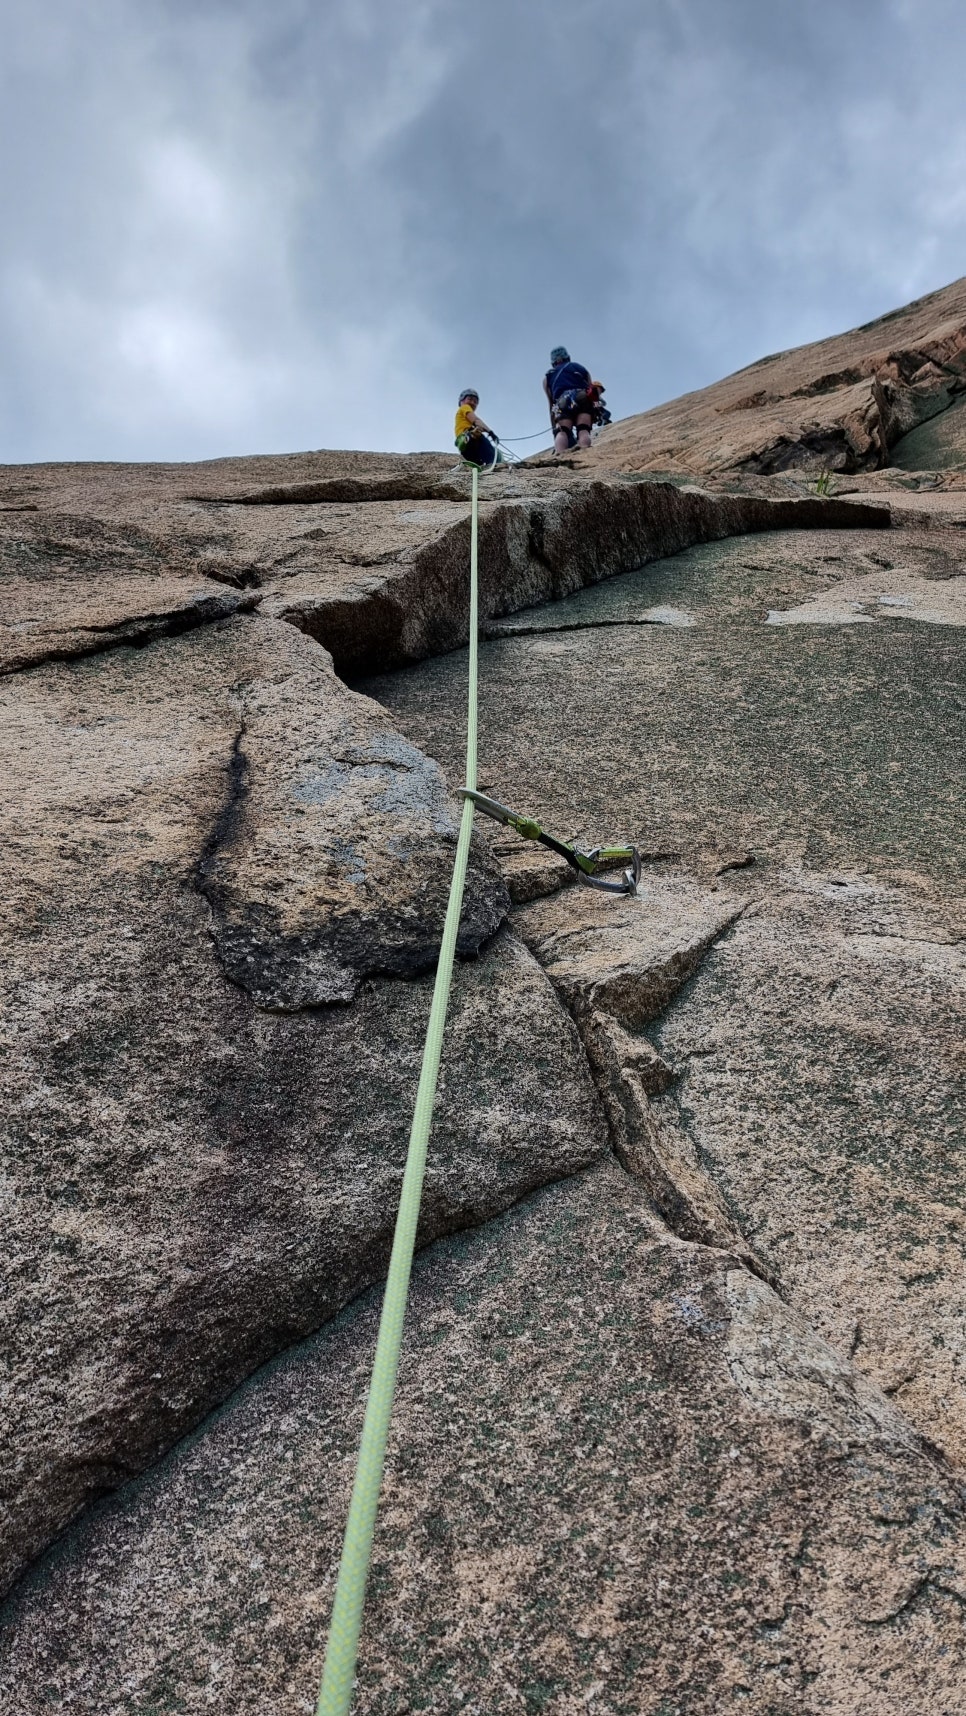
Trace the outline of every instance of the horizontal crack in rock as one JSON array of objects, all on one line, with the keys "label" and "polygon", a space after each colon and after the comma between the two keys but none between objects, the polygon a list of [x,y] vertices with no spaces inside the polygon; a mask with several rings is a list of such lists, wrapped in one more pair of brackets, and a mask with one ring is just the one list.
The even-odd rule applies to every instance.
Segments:
[{"label": "horizontal crack in rock", "polygon": [[207,505],[256,507],[337,503],[368,503],[384,501],[411,501],[452,500],[466,502],[467,496],[465,484],[441,480],[417,482],[402,476],[370,479],[334,478],[313,482],[278,485],[233,496],[187,495],[186,500]]},{"label": "horizontal crack in rock", "polygon": [[[631,477],[587,481],[550,497],[495,498],[480,522],[480,610],[483,624],[549,599],[558,599],[694,545],[739,534],[791,529],[890,528],[889,507],[816,498],[777,499],[713,494],[696,487]],[[272,598],[271,612],[308,633],[328,650],[342,677],[359,677],[462,647],[467,641],[468,611],[465,594],[470,529],[468,512],[416,549],[405,551],[375,586],[349,595],[287,596],[282,586]]]},{"label": "horizontal crack in rock", "polygon": [[233,600],[212,595],[183,608],[103,625],[76,625],[75,630],[78,637],[87,636],[90,641],[48,649],[41,654],[0,664],[0,676],[9,676],[34,670],[54,663],[71,661],[125,648],[141,649],[161,639],[177,637],[224,620],[254,612],[262,599],[260,594],[251,594]]}]

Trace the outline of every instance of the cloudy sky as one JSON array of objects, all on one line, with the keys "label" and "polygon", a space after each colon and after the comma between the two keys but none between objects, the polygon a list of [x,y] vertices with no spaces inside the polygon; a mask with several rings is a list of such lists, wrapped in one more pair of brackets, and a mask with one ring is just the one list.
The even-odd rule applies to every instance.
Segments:
[{"label": "cloudy sky", "polygon": [[856,325],[966,273],[966,9],[961,0],[360,0],[43,0],[0,0],[0,460],[202,458],[223,454],[341,446],[405,450],[449,446],[455,397],[464,384],[480,388],[483,414],[507,438],[543,428],[542,376],[552,344],[563,343],[605,381],[615,417],[645,409],[771,352]]}]

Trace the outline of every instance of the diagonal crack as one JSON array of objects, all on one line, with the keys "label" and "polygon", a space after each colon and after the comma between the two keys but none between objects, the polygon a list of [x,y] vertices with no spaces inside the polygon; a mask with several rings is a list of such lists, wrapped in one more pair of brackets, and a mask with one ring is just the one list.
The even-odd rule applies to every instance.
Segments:
[{"label": "diagonal crack", "polygon": [[88,634],[90,641],[51,649],[32,657],[0,664],[0,677],[8,677],[56,663],[77,660],[123,648],[143,648],[160,639],[176,637],[239,615],[251,614],[263,599],[260,592],[234,598],[211,596],[182,609],[139,617],[130,621],[121,620],[114,626],[77,626],[77,634]]},{"label": "diagonal crack", "polygon": [[912,1609],[922,1597],[930,1591],[949,1597],[966,1611],[966,1595],[948,1582],[939,1573],[926,1573],[915,1578],[895,1605],[880,1615],[860,1617],[862,1624],[870,1628],[889,1626]]},{"label": "diagonal crack", "polygon": [[587,978],[581,978],[580,929],[564,930],[552,937],[555,954],[574,942],[576,957],[565,956],[568,971],[554,968],[547,943],[518,924],[521,935],[545,970],[577,1027],[607,1121],[613,1153],[623,1169],[644,1185],[654,1209],[670,1230],[686,1242],[723,1248],[754,1274],[774,1287],[776,1280],[729,1215],[716,1185],[702,1168],[689,1138],[660,1121],[649,1098],[669,1088],[677,1076],[647,1039],[636,1033],[667,1010],[716,944],[737,922],[746,907],[740,906],[707,933],[640,970],[626,968],[602,977],[590,962]]}]

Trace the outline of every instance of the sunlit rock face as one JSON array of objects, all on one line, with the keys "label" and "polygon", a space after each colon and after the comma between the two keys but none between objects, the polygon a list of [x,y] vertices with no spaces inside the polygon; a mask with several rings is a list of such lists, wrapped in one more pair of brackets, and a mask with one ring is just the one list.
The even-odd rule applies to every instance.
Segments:
[{"label": "sunlit rock face", "polygon": [[[752,1711],[930,1712],[955,1708],[966,1673],[963,1127],[966,483],[962,454],[966,286],[961,282],[868,328],[779,357],[606,432],[589,453],[499,470],[481,484],[480,784],[563,839],[638,845],[644,876],[636,899],[590,892],[553,852],[477,820],[424,1200],[417,1269],[360,1663],[359,1710]],[[4,1057],[6,1257],[2,1571],[11,1593],[0,1657],[0,1703],[20,1713],[312,1709],[411,1114],[464,781],[469,475],[448,456],[321,453],[182,466],[34,466],[0,471]]]},{"label": "sunlit rock face", "polygon": [[689,470],[697,476],[871,471],[893,464],[912,469],[966,469],[966,438],[962,407],[966,386],[966,282],[965,278],[855,330],[765,358],[710,386],[604,429],[594,457],[603,464],[625,470]]}]

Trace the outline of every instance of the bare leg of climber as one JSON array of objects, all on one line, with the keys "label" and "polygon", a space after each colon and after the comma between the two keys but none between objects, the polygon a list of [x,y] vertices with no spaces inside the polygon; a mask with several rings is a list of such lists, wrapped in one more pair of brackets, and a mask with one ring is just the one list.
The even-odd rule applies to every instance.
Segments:
[{"label": "bare leg of climber", "polygon": [[570,450],[570,433],[572,425],[570,419],[559,419],[556,428],[554,442],[554,453],[564,453]]},{"label": "bare leg of climber", "polygon": [[583,449],[590,448],[592,441],[591,434],[592,420],[589,416],[581,415],[577,420],[577,443],[579,448]]}]

